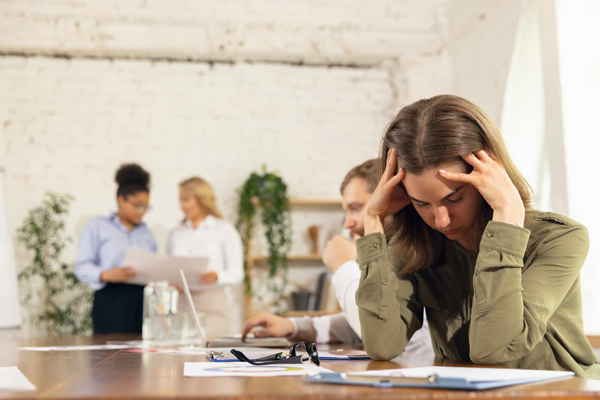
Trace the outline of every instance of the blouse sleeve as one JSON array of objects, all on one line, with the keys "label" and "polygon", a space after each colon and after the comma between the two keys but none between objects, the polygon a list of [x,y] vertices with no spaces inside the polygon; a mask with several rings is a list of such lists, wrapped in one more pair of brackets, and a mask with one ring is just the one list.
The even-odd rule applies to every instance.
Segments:
[{"label": "blouse sleeve", "polygon": [[99,264],[98,248],[99,244],[98,233],[93,221],[84,227],[79,237],[77,257],[74,269],[74,273],[79,280],[95,290],[101,289],[106,285],[100,278],[103,271]]},{"label": "blouse sleeve", "polygon": [[495,364],[520,359],[529,353],[543,340],[549,320],[577,283],[579,273],[588,252],[589,240],[587,230],[582,226],[568,227],[553,235],[549,235],[546,241],[537,245],[534,261],[523,272],[523,260],[530,233],[527,229],[495,221],[489,221],[480,243],[480,249],[473,278],[474,295],[471,322],[469,330],[470,357],[473,362],[480,364]]},{"label": "blouse sleeve", "polygon": [[243,251],[241,238],[238,232],[233,226],[229,226],[224,237],[222,245],[224,268],[224,272],[219,274],[217,284],[230,285],[241,283],[244,277],[243,262]]},{"label": "blouse sleeve", "polygon": [[421,328],[423,319],[423,308],[416,300],[416,283],[412,280],[399,278],[397,274],[393,271],[388,252],[385,235],[378,233],[374,233],[357,240],[358,259],[361,275],[358,289],[356,293],[356,304],[358,305],[363,344],[369,356],[374,360],[389,360],[396,357],[402,352],[414,333]]},{"label": "blouse sleeve", "polygon": [[168,235],[166,247],[166,253],[170,255],[174,254],[173,253],[173,237],[175,229],[174,229],[170,231]]}]

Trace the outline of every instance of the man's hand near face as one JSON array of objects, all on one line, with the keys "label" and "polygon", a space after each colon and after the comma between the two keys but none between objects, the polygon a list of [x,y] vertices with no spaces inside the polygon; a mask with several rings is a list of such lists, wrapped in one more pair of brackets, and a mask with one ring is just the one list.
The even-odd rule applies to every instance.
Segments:
[{"label": "man's hand near face", "polygon": [[[348,261],[357,261],[357,252],[355,244],[344,237],[340,235],[336,235],[332,239],[328,241],[326,246],[323,252],[322,259],[325,265],[334,273],[339,267]],[[354,235],[358,237],[361,237],[358,235]]]}]

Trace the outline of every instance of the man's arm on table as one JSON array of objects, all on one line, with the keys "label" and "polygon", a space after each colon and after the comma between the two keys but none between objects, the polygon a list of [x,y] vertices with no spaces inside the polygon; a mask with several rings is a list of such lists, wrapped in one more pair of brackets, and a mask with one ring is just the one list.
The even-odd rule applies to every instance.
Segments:
[{"label": "man's arm on table", "polygon": [[360,342],[360,323],[358,317],[358,309],[354,298],[360,277],[360,270],[356,261],[348,261],[340,266],[332,276],[331,282],[339,304],[342,309],[342,313],[319,317],[290,318],[294,326],[294,333],[288,337],[289,340],[294,341],[304,340],[319,343],[333,343],[337,342],[346,343]]}]

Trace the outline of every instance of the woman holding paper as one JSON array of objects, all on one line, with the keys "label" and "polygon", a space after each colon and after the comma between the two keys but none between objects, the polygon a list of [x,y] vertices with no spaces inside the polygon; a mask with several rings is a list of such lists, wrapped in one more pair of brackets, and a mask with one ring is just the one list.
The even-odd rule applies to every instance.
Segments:
[{"label": "woman holding paper", "polygon": [[150,251],[156,251],[156,244],[153,236],[141,219],[148,210],[150,174],[137,164],[127,164],[121,166],[116,173],[115,180],[118,185],[117,194],[118,211],[105,217],[98,217],[89,222],[81,232],[78,244],[78,253],[74,271],[77,278],[96,291],[93,304],[92,315],[95,333],[141,333],[143,316],[143,286],[129,284],[125,283],[136,274],[133,267],[124,265],[126,252],[128,248]]},{"label": "woman holding paper", "polygon": [[197,312],[205,313],[207,335],[209,339],[220,333],[229,333],[230,327],[230,308],[232,304],[232,294],[228,287],[243,282],[243,253],[240,235],[232,224],[223,219],[217,205],[213,190],[209,183],[197,176],[183,181],[180,185],[180,205],[185,217],[182,223],[170,232],[167,247],[167,253],[177,256],[198,257],[209,257],[208,271],[202,273],[200,277],[204,286],[203,290],[192,291],[192,296]]},{"label": "woman holding paper", "polygon": [[424,308],[429,324],[436,356],[515,368],[569,370],[582,377],[600,379],[600,365],[583,331],[582,306],[579,272],[587,256],[589,241],[587,229],[577,222],[558,214],[538,211],[533,208],[531,188],[510,159],[498,127],[482,109],[460,97],[445,95],[419,101],[402,109],[386,130],[380,154],[380,169],[383,173],[378,186],[367,204],[364,224],[366,236],[356,241],[361,277],[356,297],[361,322],[363,343],[369,355],[375,360],[389,360],[399,355],[413,333],[421,327]]}]

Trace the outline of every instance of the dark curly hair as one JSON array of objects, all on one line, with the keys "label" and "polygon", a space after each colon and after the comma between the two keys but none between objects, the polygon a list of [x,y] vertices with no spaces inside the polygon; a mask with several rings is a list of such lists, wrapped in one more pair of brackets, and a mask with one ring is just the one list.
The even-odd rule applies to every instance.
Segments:
[{"label": "dark curly hair", "polygon": [[149,193],[150,185],[150,174],[139,165],[132,163],[130,164],[122,164],[120,168],[117,171],[115,177],[115,181],[118,185],[117,196],[122,196],[126,198],[130,195],[140,192],[144,192]]}]

